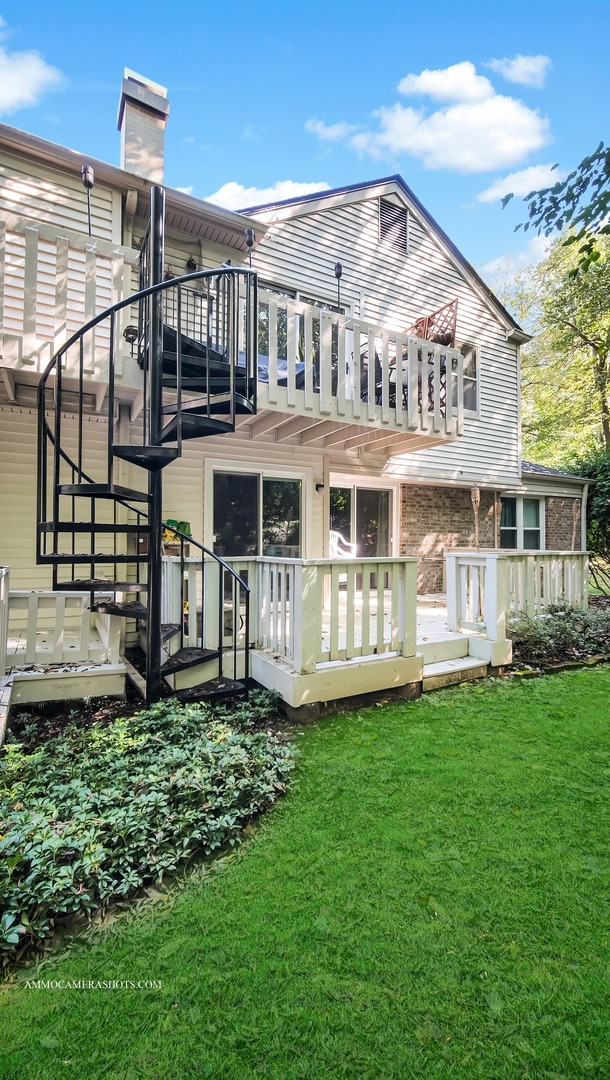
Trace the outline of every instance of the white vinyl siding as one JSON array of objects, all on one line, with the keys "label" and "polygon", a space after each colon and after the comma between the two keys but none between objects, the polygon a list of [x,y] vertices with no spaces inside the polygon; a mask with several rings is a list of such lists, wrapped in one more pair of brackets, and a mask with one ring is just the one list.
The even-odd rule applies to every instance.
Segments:
[{"label": "white vinyl siding", "polygon": [[[0,153],[0,218],[7,214],[15,214],[35,221],[88,235],[87,194],[81,180],[80,171],[72,176],[38,163],[15,158],[5,153]],[[120,242],[120,196],[96,181],[91,192],[92,237],[113,242]]]}]

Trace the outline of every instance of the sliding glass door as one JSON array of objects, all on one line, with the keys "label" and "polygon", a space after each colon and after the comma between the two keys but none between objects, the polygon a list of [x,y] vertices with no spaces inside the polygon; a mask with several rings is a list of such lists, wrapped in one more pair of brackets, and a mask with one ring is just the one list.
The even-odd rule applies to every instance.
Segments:
[{"label": "sliding glass door", "polygon": [[340,534],[346,542],[357,543],[357,556],[363,558],[385,557],[390,555],[392,493],[389,489],[340,486],[330,488],[330,528]]},{"label": "sliding glass door", "polygon": [[260,473],[245,473],[215,471],[213,481],[213,516],[214,550],[220,556],[230,558],[265,555],[293,558],[301,558],[302,544],[302,480],[267,476]]}]

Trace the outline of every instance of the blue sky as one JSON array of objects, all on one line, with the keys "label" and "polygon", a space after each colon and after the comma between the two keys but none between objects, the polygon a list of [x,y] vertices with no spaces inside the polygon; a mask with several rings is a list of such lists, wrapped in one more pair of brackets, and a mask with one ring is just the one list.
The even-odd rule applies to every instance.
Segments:
[{"label": "blue sky", "polygon": [[0,4],[0,120],[105,161],[118,164],[119,146],[116,118],[122,70],[126,66],[166,86],[172,108],[166,136],[166,182],[203,198],[212,195],[233,208],[326,186],[337,187],[399,172],[469,260],[490,278],[499,260],[523,263],[540,253],[540,244],[513,228],[526,214],[521,198],[502,212],[499,199],[507,189],[522,193],[547,182],[548,166],[556,162],[567,172],[602,141],[609,141],[610,66],[607,61],[610,5],[599,0],[513,1],[510,5],[434,2],[427,5],[309,0],[304,6],[277,2],[224,4],[168,2],[34,3],[22,0]]}]

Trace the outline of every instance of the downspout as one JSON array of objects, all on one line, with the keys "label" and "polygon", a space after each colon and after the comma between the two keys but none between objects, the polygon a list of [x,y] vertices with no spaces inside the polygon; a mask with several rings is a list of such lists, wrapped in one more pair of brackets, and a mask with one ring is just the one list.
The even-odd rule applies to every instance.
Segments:
[{"label": "downspout", "polygon": [[581,551],[587,551],[587,504],[589,484],[588,483],[583,486],[581,505]]}]

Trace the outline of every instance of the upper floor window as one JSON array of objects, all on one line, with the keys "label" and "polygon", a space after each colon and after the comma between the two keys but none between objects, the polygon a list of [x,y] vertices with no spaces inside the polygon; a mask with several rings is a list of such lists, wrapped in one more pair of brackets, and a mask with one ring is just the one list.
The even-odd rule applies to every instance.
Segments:
[{"label": "upper floor window", "polygon": [[[460,351],[463,358],[463,407],[467,412],[477,414],[479,407],[479,370],[478,355],[476,346],[469,342],[462,343],[456,342],[456,346]],[[453,388],[453,409],[457,408],[457,383],[454,379]]]},{"label": "upper floor window", "polygon": [[388,243],[392,248],[406,255],[408,248],[408,212],[406,207],[384,198],[379,198],[379,241]]},{"label": "upper floor window", "polygon": [[460,351],[464,359],[463,364],[463,381],[464,409],[470,412],[478,412],[478,367],[477,348],[471,343],[463,343],[460,347]]},{"label": "upper floor window", "polygon": [[542,550],[542,515],[541,500],[537,498],[519,497],[501,497],[500,547],[507,549]]}]

